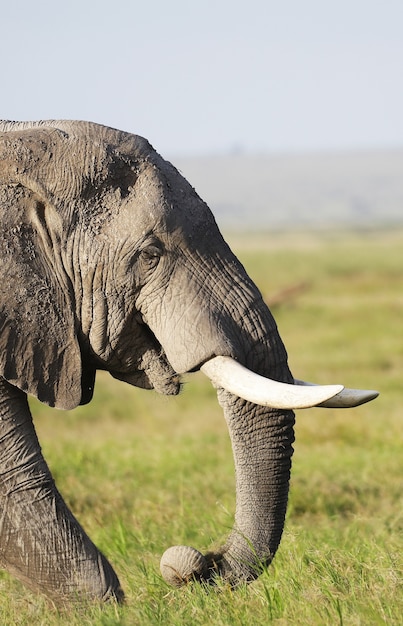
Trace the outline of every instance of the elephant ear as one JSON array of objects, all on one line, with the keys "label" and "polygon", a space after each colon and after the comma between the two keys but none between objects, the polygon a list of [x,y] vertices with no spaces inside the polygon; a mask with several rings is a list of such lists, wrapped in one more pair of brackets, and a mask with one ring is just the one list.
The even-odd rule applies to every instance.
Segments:
[{"label": "elephant ear", "polygon": [[0,289],[0,375],[12,384],[48,405],[63,409],[71,409],[91,398],[94,383],[95,371],[83,372],[81,354],[76,332],[73,293],[60,259],[61,223],[56,209],[24,184],[8,182],[4,184],[0,183],[0,209],[2,213],[2,226],[0,236],[0,261],[2,266]]}]

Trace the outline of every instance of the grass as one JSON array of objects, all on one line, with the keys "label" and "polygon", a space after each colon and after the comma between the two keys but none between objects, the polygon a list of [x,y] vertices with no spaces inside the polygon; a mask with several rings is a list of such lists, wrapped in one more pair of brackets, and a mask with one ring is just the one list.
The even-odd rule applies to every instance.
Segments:
[{"label": "grass", "polygon": [[190,376],[180,398],[165,398],[121,384],[102,372],[99,378],[93,403],[69,413],[56,412],[32,401],[39,438],[60,490],[90,535],[115,566],[128,597],[125,607],[80,607],[60,612],[3,572],[0,577],[0,623],[14,625],[143,625],[151,624],[182,625],[333,625],[364,626],[381,624],[399,625],[403,614],[402,572],[403,566],[402,448],[403,428],[401,411],[403,350],[402,333],[403,291],[402,260],[403,232],[354,234],[334,233],[249,237],[231,243],[266,298],[290,285],[304,284],[303,290],[274,310],[295,376],[320,382],[341,382],[352,387],[378,388],[382,394],[377,401],[356,409],[343,411],[314,409],[298,412],[290,501],[285,532],[274,563],[255,584],[232,591],[224,586],[210,592],[194,584],[179,590],[169,588],[159,575],[159,557],[168,546],[183,543],[205,550],[223,540],[232,524],[234,505],[234,481],[232,457],[225,424],[212,387],[200,374]]}]

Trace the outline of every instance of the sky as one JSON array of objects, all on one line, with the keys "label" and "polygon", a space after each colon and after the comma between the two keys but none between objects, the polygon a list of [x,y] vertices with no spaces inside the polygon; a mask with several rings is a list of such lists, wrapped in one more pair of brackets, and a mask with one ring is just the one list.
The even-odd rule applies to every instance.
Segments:
[{"label": "sky", "polygon": [[145,136],[165,157],[235,153],[272,153],[403,147],[403,0],[142,0],[6,0],[0,11],[0,29],[1,87],[0,118],[19,120],[56,119],[86,119]]}]

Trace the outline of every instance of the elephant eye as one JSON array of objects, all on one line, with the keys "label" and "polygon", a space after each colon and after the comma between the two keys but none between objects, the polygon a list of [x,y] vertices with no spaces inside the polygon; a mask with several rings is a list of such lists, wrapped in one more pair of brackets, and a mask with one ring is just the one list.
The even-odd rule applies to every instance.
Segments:
[{"label": "elephant eye", "polygon": [[162,254],[161,248],[155,245],[150,245],[140,251],[138,258],[139,262],[144,270],[152,270],[157,266]]}]

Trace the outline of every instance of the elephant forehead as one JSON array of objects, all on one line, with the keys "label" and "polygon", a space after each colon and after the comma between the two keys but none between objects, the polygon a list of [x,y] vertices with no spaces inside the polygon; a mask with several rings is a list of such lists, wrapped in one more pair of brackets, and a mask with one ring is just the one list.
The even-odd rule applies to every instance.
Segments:
[{"label": "elephant forehead", "polygon": [[177,232],[182,232],[184,236],[191,235],[201,227],[203,229],[215,227],[215,222],[210,210],[183,176],[169,163],[162,160],[157,164],[148,165],[141,173],[127,198],[119,206],[119,229],[127,232],[134,229],[143,234],[152,231],[156,236]]}]

